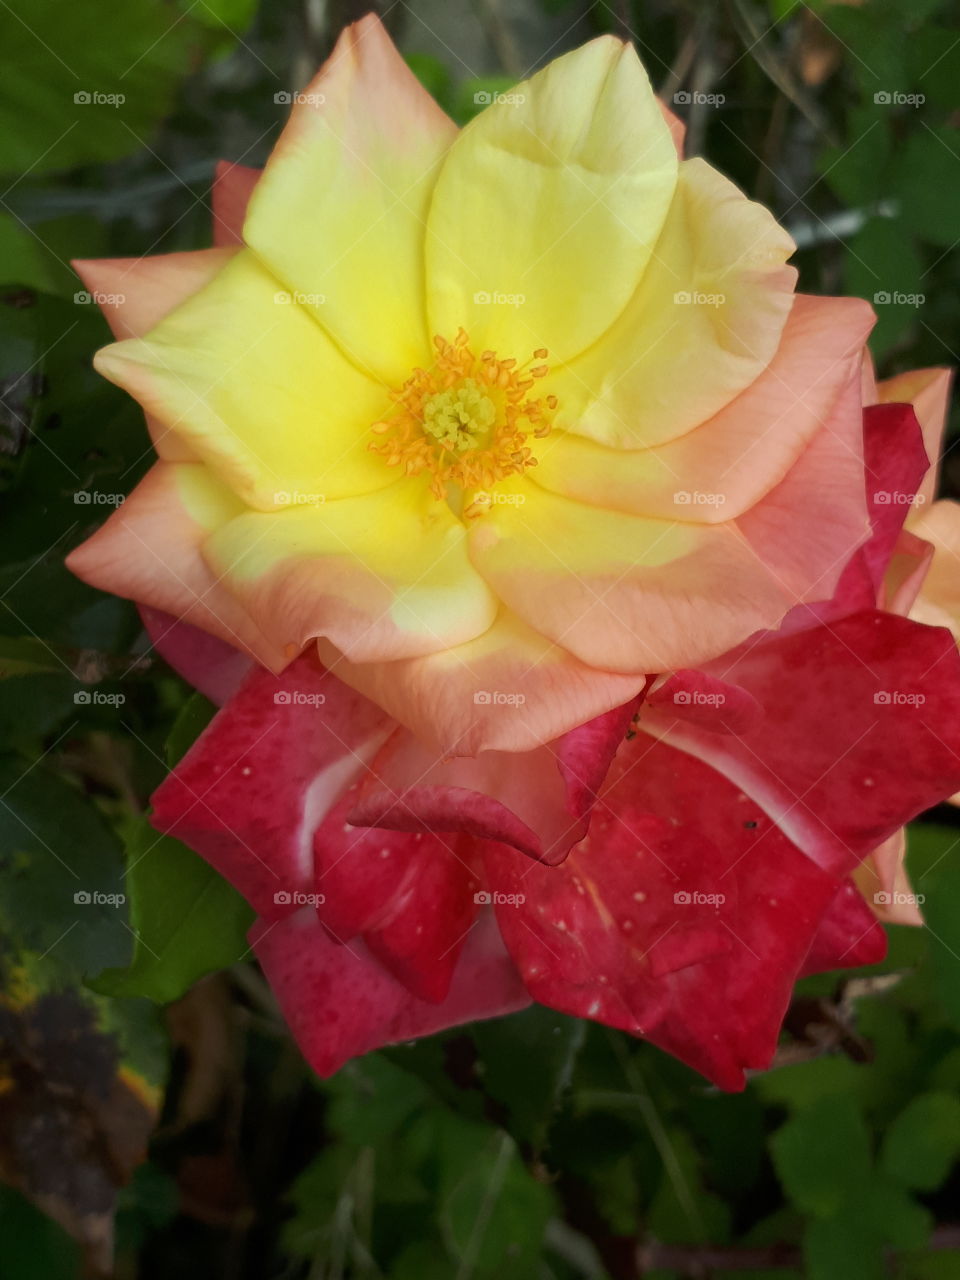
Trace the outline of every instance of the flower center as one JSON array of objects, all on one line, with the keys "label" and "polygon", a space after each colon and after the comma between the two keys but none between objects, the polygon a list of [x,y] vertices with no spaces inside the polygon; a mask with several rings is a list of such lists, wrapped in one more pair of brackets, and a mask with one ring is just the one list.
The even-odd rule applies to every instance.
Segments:
[{"label": "flower center", "polygon": [[[432,370],[415,369],[402,387],[389,393],[397,408],[385,419],[373,424],[372,431],[383,439],[370,442],[369,448],[383,456],[387,465],[400,467],[405,475],[415,476],[427,471],[432,476],[431,491],[437,499],[446,498],[450,490],[480,490],[462,512],[468,519],[481,515],[491,505],[488,491],[496,482],[538,464],[526,439],[545,437],[551,429],[551,416],[558,406],[556,396],[535,397],[528,394],[549,371],[544,363],[519,367],[515,359],[501,359],[490,349],[477,356],[470,348],[468,334],[461,328],[453,343],[438,335],[433,339],[437,354]],[[533,352],[532,360],[543,361],[549,353],[543,347]]]}]

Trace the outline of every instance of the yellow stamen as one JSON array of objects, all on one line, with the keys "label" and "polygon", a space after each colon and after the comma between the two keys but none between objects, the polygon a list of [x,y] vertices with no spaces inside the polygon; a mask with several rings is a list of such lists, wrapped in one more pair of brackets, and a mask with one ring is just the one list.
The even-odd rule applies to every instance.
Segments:
[{"label": "yellow stamen", "polygon": [[[462,490],[489,490],[496,482],[538,464],[527,443],[528,435],[541,440],[551,431],[550,417],[558,406],[557,397],[530,398],[527,393],[548,371],[547,364],[518,368],[516,358],[499,359],[492,350],[484,350],[479,357],[471,350],[467,334],[461,327],[453,343],[438,335],[433,340],[438,355],[432,369],[415,368],[402,387],[390,393],[397,409],[385,419],[372,424],[371,432],[386,439],[370,441],[368,448],[382,456],[388,466],[400,466],[404,475],[415,476],[427,471],[432,476],[431,491],[437,499],[445,498],[451,485]],[[489,495],[479,494],[465,507],[465,518],[477,518],[490,508]],[[543,361],[549,352],[539,347],[531,358]]]}]

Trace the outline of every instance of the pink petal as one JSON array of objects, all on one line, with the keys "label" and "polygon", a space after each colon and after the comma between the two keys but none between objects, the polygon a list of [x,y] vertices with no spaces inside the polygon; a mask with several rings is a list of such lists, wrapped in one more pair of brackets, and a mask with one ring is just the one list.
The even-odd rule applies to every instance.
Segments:
[{"label": "pink petal", "polygon": [[531,1002],[508,957],[489,912],[470,933],[446,1000],[438,1004],[418,1000],[381,968],[362,944],[339,945],[333,942],[308,908],[277,922],[258,921],[251,930],[251,942],[303,1054],[316,1072],[324,1078],[335,1073],[346,1061],[384,1045],[409,1040],[467,1022],[498,1016],[524,1008]]},{"label": "pink petal", "polygon": [[637,708],[633,701],[540,748],[520,754],[486,751],[474,758],[439,759],[404,730],[391,737],[357,788],[347,816],[351,824],[421,832],[457,832],[510,845],[538,861],[558,863],[586,832],[599,787]]},{"label": "pink petal", "polygon": [[323,669],[310,651],[291,663],[279,678],[256,667],[227,706],[219,714],[153,796],[153,825],[187,843],[236,886],[262,916],[274,919],[297,909],[297,894],[314,893],[312,840],[316,827],[343,790],[371,758],[391,726],[381,710],[348,689]]},{"label": "pink petal", "polygon": [[152,645],[173,669],[211,701],[220,706],[229,701],[253,666],[251,658],[220,639],[169,614],[142,604],[139,611]]}]

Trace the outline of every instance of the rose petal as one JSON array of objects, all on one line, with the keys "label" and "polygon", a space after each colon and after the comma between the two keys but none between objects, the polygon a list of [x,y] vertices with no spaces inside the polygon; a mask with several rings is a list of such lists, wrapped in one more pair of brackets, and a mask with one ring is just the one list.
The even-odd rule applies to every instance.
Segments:
[{"label": "rose petal", "polygon": [[334,1074],[347,1060],[387,1044],[413,1039],[463,1023],[503,1015],[525,1007],[531,1002],[511,964],[490,914],[473,929],[461,956],[449,995],[439,1005],[418,1000],[383,969],[360,944],[339,945],[331,940],[309,907],[279,922],[258,921],[250,932],[251,943],[303,1054],[314,1070],[323,1078]]}]

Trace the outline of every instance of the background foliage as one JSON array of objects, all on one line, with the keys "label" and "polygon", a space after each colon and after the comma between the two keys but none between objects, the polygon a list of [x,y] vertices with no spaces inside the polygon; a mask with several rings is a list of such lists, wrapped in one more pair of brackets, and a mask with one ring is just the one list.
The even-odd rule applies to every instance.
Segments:
[{"label": "background foliage", "polygon": [[[66,574],[61,559],[106,513],[79,494],[128,492],[148,465],[147,436],[135,406],[90,371],[90,356],[108,332],[68,266],[67,257],[140,255],[208,244],[208,190],[216,158],[262,163],[288,109],[276,96],[302,88],[354,6],[275,0],[1,0],[0,122],[0,838],[0,1272],[6,1280],[70,1280],[83,1274],[216,1280],[487,1280],[656,1277],[948,1280],[960,1276],[960,865],[956,813],[944,807],[912,832],[910,866],[930,923],[926,932],[891,929],[891,956],[879,970],[811,979],[796,996],[778,1068],[727,1097],[645,1044],[540,1010],[367,1057],[322,1086],[306,1072],[245,949],[246,906],[187,849],[154,833],[143,818],[151,790],[201,729],[211,710],[150,653],[133,607],[90,590]],[[773,208],[798,239],[802,286],[814,292],[853,292],[878,302],[874,350],[883,371],[955,362],[960,304],[959,13],[943,0],[866,0],[862,3],[525,0],[392,4],[386,17],[420,78],[461,123],[479,109],[475,94],[507,87],[535,65],[603,29],[632,36],[663,95],[686,94],[690,144]],[[945,491],[960,479],[947,457]]]}]

